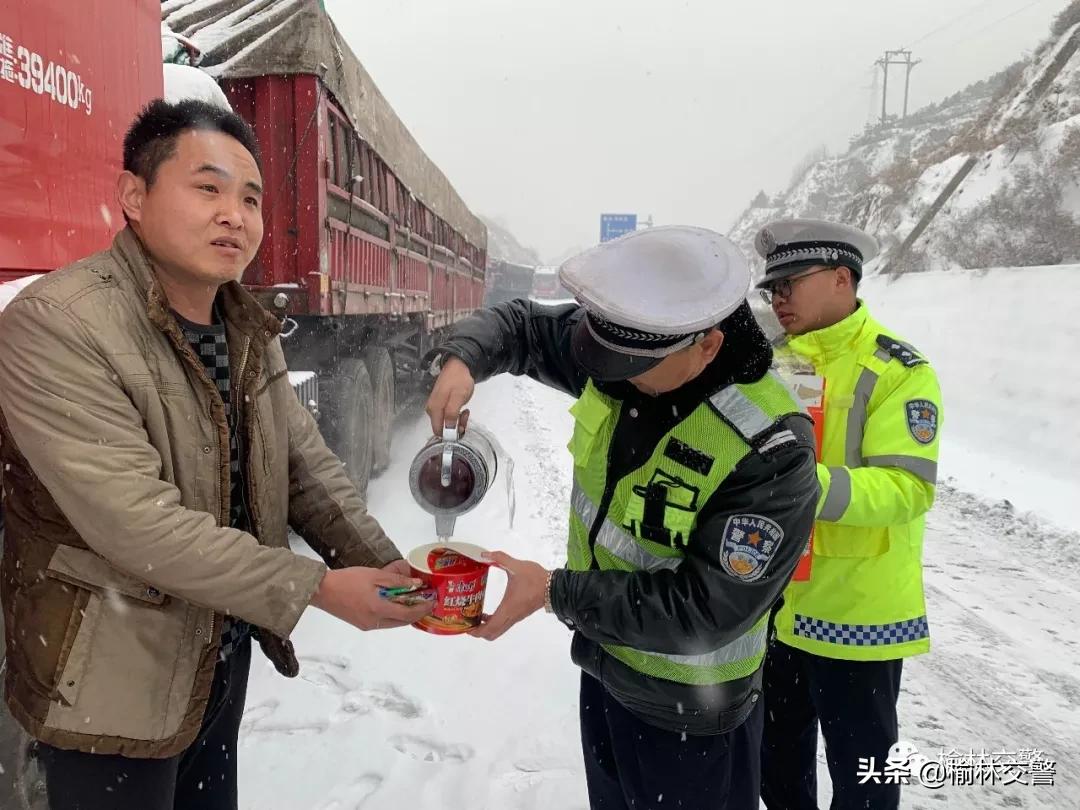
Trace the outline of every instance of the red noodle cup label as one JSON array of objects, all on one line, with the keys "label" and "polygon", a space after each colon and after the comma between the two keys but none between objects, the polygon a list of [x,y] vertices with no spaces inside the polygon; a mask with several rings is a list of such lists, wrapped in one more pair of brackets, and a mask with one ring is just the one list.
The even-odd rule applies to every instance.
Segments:
[{"label": "red noodle cup label", "polygon": [[432,613],[422,619],[413,626],[434,634],[449,635],[467,632],[479,624],[483,609],[489,565],[443,545],[432,548],[422,559],[427,563],[427,571],[417,565],[417,551],[410,555],[410,567],[413,575],[435,590],[435,606]]}]

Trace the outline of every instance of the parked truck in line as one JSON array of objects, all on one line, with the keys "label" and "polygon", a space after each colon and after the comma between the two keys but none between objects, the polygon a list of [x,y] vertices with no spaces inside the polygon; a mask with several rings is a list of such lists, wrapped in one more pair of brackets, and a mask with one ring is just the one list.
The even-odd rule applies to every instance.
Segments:
[{"label": "parked truck in line", "polygon": [[559,280],[557,267],[549,266],[543,266],[535,269],[531,293],[531,297],[543,301],[568,300],[574,297],[562,285]]},{"label": "parked truck in line", "polygon": [[486,292],[483,305],[490,307],[517,298],[528,298],[532,292],[535,268],[531,266],[518,264],[498,259],[489,259],[486,272]]}]

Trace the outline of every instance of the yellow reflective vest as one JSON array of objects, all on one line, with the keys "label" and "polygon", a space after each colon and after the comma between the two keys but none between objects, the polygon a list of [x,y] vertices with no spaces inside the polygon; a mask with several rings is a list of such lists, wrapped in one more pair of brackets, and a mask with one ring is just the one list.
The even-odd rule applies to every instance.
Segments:
[{"label": "yellow reflective vest", "polygon": [[[708,502],[727,477],[747,455],[755,452],[750,443],[800,409],[782,382],[771,373],[755,383],[728,385],[700,406],[662,438],[646,461],[631,473],[616,482],[609,499],[605,499],[611,443],[621,403],[597,390],[591,381],[570,412],[575,416],[575,429],[569,447],[575,463],[568,545],[568,569],[572,571],[609,570],[654,572],[678,569],[696,524],[698,511]],[[741,636],[722,647],[697,655],[667,654],[637,650],[624,646],[603,644],[603,651],[640,674],[688,685],[707,686],[752,676],[760,667],[766,653],[768,610],[764,607],[757,621]],[[764,556],[752,562],[745,560],[746,570],[738,570],[751,581],[763,574],[773,547],[783,538],[783,529],[774,521],[762,515],[737,515],[728,521],[741,520],[746,532],[758,535]],[[661,485],[668,501],[656,517],[672,541],[663,543],[647,534],[646,488]],[[668,448],[673,440],[711,460],[707,470],[680,466],[680,477],[671,476]],[[790,431],[779,431],[757,450],[795,440]]]},{"label": "yellow reflective vest", "polygon": [[921,562],[925,516],[934,501],[942,413],[940,391],[935,371],[917,351],[873,319],[861,301],[854,314],[833,326],[789,339],[786,349],[812,364],[816,373],[825,379],[824,427],[818,474],[822,489],[814,532],[809,580],[789,583],[776,618],[776,637],[785,644],[824,657],[852,660],[891,660],[929,651],[929,640]]}]

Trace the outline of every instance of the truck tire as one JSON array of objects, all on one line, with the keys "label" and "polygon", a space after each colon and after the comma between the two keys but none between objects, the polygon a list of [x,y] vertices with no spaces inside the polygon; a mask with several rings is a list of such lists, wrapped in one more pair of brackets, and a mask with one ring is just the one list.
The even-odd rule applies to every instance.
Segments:
[{"label": "truck tire", "polygon": [[15,810],[48,810],[44,774],[32,752],[33,742],[26,734],[5,708],[0,708],[0,808]]},{"label": "truck tire", "polygon": [[[14,719],[5,706],[0,705],[0,808],[15,810],[48,810],[44,784],[44,775],[32,753],[33,742]],[[6,654],[2,612],[0,612],[0,676],[6,671]],[[2,510],[0,513],[0,551],[3,546],[3,534]]]},{"label": "truck tire", "polygon": [[378,476],[390,466],[393,422],[395,410],[395,376],[392,358],[388,350],[382,347],[373,347],[363,351],[362,358],[367,369],[372,388],[374,401],[373,414],[374,422],[372,456],[372,476]]},{"label": "truck tire", "polygon": [[344,465],[345,471],[362,495],[366,494],[367,485],[371,475],[373,439],[376,427],[373,416],[374,402],[371,382],[364,362],[358,358],[344,358],[338,364],[333,374],[330,393],[325,404],[321,403],[325,436],[328,444]]}]

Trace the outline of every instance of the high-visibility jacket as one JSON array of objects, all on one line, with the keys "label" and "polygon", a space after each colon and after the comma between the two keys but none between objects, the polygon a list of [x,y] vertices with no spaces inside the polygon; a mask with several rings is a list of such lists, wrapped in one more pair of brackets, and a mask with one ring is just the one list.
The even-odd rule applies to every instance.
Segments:
[{"label": "high-visibility jacket", "polygon": [[551,611],[573,632],[571,660],[639,719],[658,728],[695,735],[723,734],[741,725],[761,697],[762,618],[779,599],[810,535],[820,487],[815,472],[813,427],[807,415],[783,392],[788,415],[776,421],[776,409],[758,398],[780,398],[780,389],[767,379],[774,353],[746,303],[724,323],[725,346],[699,376],[676,389],[653,397],[626,383],[595,382],[575,361],[570,345],[585,313],[578,305],[547,306],[520,298],[479,312],[458,323],[440,349],[464,360],[478,382],[498,373],[526,374],[574,398],[575,433],[571,444],[578,490],[574,495],[569,568],[553,571],[550,586]]},{"label": "high-visibility jacket", "polygon": [[[753,439],[780,426],[783,420],[799,409],[784,384],[771,374],[754,383],[727,386],[670,429],[645,463],[617,481],[608,481],[608,458],[619,402],[599,392],[591,381],[572,410],[576,426],[569,446],[575,461],[568,545],[568,569],[572,571],[607,570],[655,572],[678,569],[696,524],[697,513],[739,463],[753,451]],[[755,622],[741,635],[719,648],[695,655],[673,654],[639,650],[624,645],[604,644],[603,651],[641,674],[689,685],[706,686],[748,677],[757,671],[765,655],[768,612],[764,608]],[[720,563],[750,581],[761,576],[785,533],[778,523],[762,515],[743,515],[734,539],[745,541]],[[684,455],[712,461],[695,469],[680,463],[674,476],[669,448],[680,447]],[[796,441],[791,431],[776,431],[768,441],[777,446]],[[653,492],[662,493],[662,498],[654,503]]]},{"label": "high-visibility jacket", "polygon": [[921,563],[925,516],[934,501],[942,410],[937,375],[923,356],[872,318],[862,302],[853,314],[833,326],[791,338],[786,349],[810,362],[825,381],[824,426],[818,473],[822,491],[814,533],[809,580],[789,583],[776,618],[776,637],[785,644],[824,657],[852,660],[891,660],[929,651],[929,636]]}]

